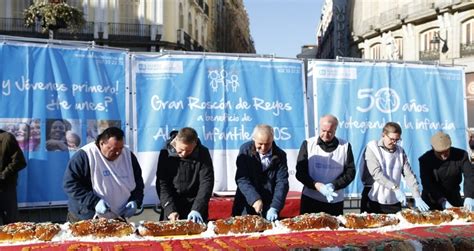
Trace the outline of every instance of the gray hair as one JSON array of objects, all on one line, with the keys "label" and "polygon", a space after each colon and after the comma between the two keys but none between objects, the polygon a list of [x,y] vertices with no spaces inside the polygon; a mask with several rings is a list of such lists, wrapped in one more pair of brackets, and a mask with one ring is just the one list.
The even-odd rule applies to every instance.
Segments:
[{"label": "gray hair", "polygon": [[269,136],[271,136],[272,140],[274,137],[274,133],[273,129],[270,125],[264,124],[257,124],[254,129],[252,134],[252,138],[255,138],[257,134],[263,134]]}]

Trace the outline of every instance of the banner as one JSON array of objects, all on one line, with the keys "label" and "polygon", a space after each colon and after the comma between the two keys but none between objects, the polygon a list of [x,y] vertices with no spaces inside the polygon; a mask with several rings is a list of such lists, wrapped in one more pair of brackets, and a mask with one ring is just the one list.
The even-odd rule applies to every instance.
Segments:
[{"label": "banner", "polygon": [[[402,140],[399,144],[405,149],[412,167],[419,181],[419,166],[418,159],[422,154],[431,149],[431,136],[437,131],[442,130],[451,136],[453,146],[463,149],[467,149],[466,125],[466,112],[464,86],[464,73],[462,68],[404,64],[372,63],[350,63],[344,62],[334,63],[309,61],[309,71],[313,83],[310,101],[314,107],[314,117],[316,118],[329,113],[335,115],[339,120],[336,136],[349,141],[353,149],[357,173],[355,180],[346,191],[346,195],[354,196],[360,194],[362,189],[359,166],[365,146],[370,140],[377,140],[381,138],[383,125],[390,121],[397,122],[402,128]],[[314,134],[318,135],[318,126],[316,122]],[[403,182],[403,189],[410,192]]]},{"label": "banner", "polygon": [[0,44],[0,76],[2,91],[0,104],[3,108],[0,123],[1,128],[15,135],[27,159],[27,167],[19,173],[18,198],[21,205],[40,205],[65,204],[66,198],[62,185],[64,170],[71,156],[82,146],[94,140],[100,131],[112,125],[124,128],[127,120],[125,99],[127,56],[126,51],[108,50],[62,46],[4,42]]},{"label": "banner", "polygon": [[[146,55],[134,54],[131,59],[132,69],[132,84],[135,89],[134,105],[136,120],[136,148],[144,174],[147,189],[146,194],[148,202],[157,200],[155,188],[155,177],[158,153],[163,147],[171,131],[187,126],[195,128],[202,143],[210,149],[213,160],[215,176],[215,191],[235,190],[235,162],[240,145],[251,139],[253,128],[258,124],[263,123],[271,125],[274,129],[276,143],[283,149],[287,150],[291,179],[295,180],[294,175],[297,151],[307,135],[304,96],[303,61],[283,59],[198,55]],[[293,189],[300,190],[296,182]]]}]

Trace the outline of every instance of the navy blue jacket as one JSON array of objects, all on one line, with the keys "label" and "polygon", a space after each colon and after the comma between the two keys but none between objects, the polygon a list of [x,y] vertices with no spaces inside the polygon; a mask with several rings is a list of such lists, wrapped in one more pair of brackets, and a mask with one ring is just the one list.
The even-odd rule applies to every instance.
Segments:
[{"label": "navy blue jacket", "polygon": [[[65,171],[63,182],[63,188],[68,197],[68,211],[73,214],[77,218],[83,220],[88,219],[92,219],[95,213],[95,206],[100,199],[94,192],[92,187],[90,167],[87,154],[84,150],[80,149],[73,156],[70,160]],[[128,201],[136,201],[138,206],[141,207],[144,195],[144,183],[140,166],[134,154],[131,153],[132,164],[136,186],[134,190],[132,191]]]},{"label": "navy blue jacket", "polygon": [[271,206],[279,211],[283,208],[289,188],[288,177],[288,171],[286,153],[273,142],[271,162],[270,167],[263,172],[260,156],[256,150],[254,141],[250,141],[243,144],[240,148],[239,154],[236,161],[237,169],[235,179],[237,185],[237,189],[232,210],[232,216],[238,215],[257,214],[252,206],[255,201],[261,199],[263,203],[263,210],[264,214]]}]

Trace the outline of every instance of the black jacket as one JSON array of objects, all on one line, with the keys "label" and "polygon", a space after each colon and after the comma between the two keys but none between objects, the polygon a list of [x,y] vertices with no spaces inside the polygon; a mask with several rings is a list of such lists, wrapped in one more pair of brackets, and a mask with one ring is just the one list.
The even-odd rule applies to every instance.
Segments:
[{"label": "black jacket", "polygon": [[161,150],[158,162],[156,185],[157,193],[164,211],[164,219],[167,220],[167,217],[173,212],[178,212],[180,219],[185,219],[191,210],[199,211],[205,222],[208,216],[208,204],[213,192],[214,180],[214,176],[212,160],[208,149],[204,146],[199,141],[191,154],[186,158],[180,158],[176,153],[175,149],[170,144],[173,138],[170,138],[167,142],[165,147]]},{"label": "black jacket", "polygon": [[464,191],[465,197],[474,198],[474,166],[470,163],[467,151],[458,148],[452,147],[451,146],[449,158],[445,161],[438,159],[435,155],[433,150],[428,151],[419,158],[420,168],[420,176],[423,187],[422,196],[424,201],[429,205],[431,209],[443,209],[441,205],[444,200],[447,200],[452,206],[462,206],[463,203],[460,192],[460,185],[464,174]]},{"label": "black jacket", "polygon": [[0,171],[0,191],[4,191],[8,187],[16,187],[17,184],[18,172],[22,169],[26,167],[26,161],[24,157],[23,153],[17,142],[16,138],[12,134],[7,132],[3,130],[0,130],[0,164],[1,162]]}]

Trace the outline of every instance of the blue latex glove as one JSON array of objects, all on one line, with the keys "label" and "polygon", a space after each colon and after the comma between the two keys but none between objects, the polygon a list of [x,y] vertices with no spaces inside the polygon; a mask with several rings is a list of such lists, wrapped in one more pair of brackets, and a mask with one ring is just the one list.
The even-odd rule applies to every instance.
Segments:
[{"label": "blue latex glove", "polygon": [[120,215],[126,218],[132,217],[136,212],[138,207],[136,202],[134,201],[130,201],[121,209],[120,214]]},{"label": "blue latex glove", "polygon": [[96,204],[95,209],[96,213],[99,214],[104,214],[111,209],[109,207],[107,203],[108,202],[106,202],[102,199]]},{"label": "blue latex glove", "polygon": [[401,202],[402,205],[406,205],[406,198],[405,194],[400,190],[402,189],[396,189],[395,191],[394,189],[395,195],[396,197],[399,202]]},{"label": "blue latex glove", "polygon": [[188,215],[187,219],[192,221],[196,223],[203,223],[203,220],[201,215],[198,211],[192,210]]},{"label": "blue latex glove", "polygon": [[453,206],[446,200],[442,203],[443,209],[445,209],[452,208]]},{"label": "blue latex glove", "polygon": [[325,186],[321,186],[319,192],[325,196],[328,201],[329,202],[333,201],[334,197],[338,196],[336,195],[338,194],[334,192],[334,185],[330,183],[326,184],[323,185]]},{"label": "blue latex glove", "polygon": [[415,205],[420,211],[425,212],[423,211],[427,211],[429,210],[429,206],[423,201],[421,197],[414,197],[415,203]]},{"label": "blue latex glove", "polygon": [[276,209],[272,207],[267,211],[266,216],[266,218],[267,220],[272,222],[278,219],[278,213]]},{"label": "blue latex glove", "polygon": [[471,197],[466,197],[464,201],[464,207],[469,210],[472,211],[474,211],[474,199],[470,198]]}]

